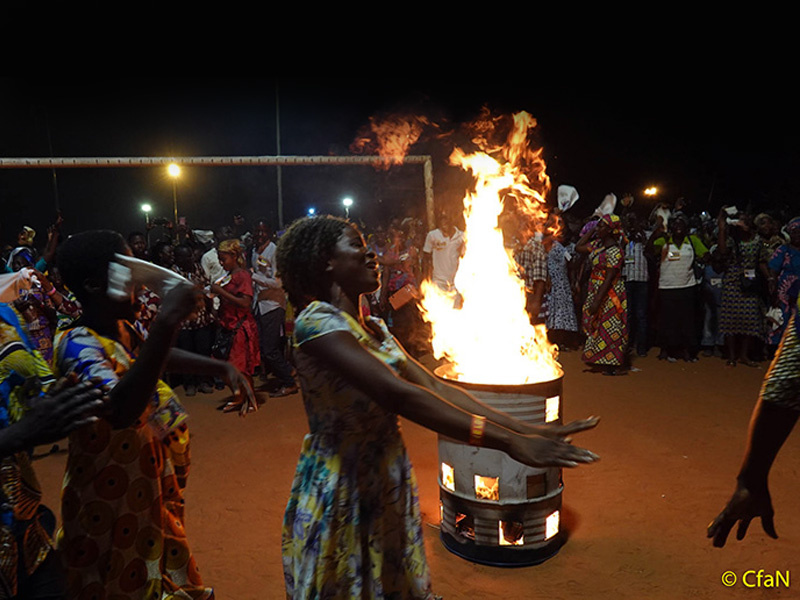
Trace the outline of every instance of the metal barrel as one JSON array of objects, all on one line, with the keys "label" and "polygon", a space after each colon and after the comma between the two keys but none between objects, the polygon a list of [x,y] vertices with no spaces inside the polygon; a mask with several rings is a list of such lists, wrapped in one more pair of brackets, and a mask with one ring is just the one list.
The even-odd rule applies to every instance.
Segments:
[{"label": "metal barrel", "polygon": [[[560,468],[534,468],[517,462],[501,451],[468,445],[441,435],[438,440],[441,517],[441,540],[448,550],[470,561],[497,566],[521,566],[541,563],[556,554],[566,540],[560,524],[563,483]],[[435,375],[468,391],[487,405],[530,424],[561,423],[563,411],[562,383],[563,375],[548,381],[515,385],[476,384],[454,380],[448,377],[448,365],[436,368]]]}]

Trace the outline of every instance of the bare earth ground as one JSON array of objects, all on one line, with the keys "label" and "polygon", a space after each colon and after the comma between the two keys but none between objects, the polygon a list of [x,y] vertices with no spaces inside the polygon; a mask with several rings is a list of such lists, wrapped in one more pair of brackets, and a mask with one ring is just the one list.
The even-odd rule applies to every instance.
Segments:
[{"label": "bare earth ground", "polygon": [[[714,549],[705,536],[705,526],[717,514],[732,491],[743,450],[749,417],[767,366],[727,368],[719,358],[706,358],[695,364],[659,362],[653,356],[638,360],[640,371],[618,378],[583,372],[578,353],[563,353],[565,413],[567,420],[598,414],[603,418],[597,430],[576,437],[576,442],[599,453],[601,462],[565,472],[564,519],[570,530],[570,538],[558,555],[536,567],[505,569],[474,565],[448,552],[440,543],[436,526],[438,510],[436,434],[404,421],[404,436],[417,472],[424,521],[425,541],[436,592],[448,600],[502,598],[605,598],[704,599],[800,597],[800,567],[796,558],[800,540],[800,451],[800,434],[789,439],[772,471],[771,484],[779,540],[770,540],[755,522],[744,542],[729,541],[725,549]],[[193,465],[187,497],[187,531],[207,583],[215,587],[219,600],[284,599],[280,550],[281,522],[301,442],[307,428],[300,396],[269,400],[260,412],[243,420],[214,410],[223,392],[187,399],[193,435]],[[56,508],[66,456],[60,452],[37,462],[47,505]],[[745,571],[763,569],[769,574],[790,572],[790,588],[746,588],[741,580]],[[721,575],[732,570],[739,578],[732,588],[723,587]],[[754,574],[746,578],[753,585],[757,581]]]}]

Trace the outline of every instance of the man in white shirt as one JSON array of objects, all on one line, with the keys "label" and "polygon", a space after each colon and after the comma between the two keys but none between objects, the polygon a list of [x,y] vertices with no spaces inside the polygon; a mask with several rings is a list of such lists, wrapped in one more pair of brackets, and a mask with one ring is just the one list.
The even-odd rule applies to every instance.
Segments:
[{"label": "man in white shirt", "polygon": [[454,280],[460,259],[463,255],[464,249],[464,237],[463,232],[456,228],[452,219],[446,212],[441,212],[438,219],[438,228],[427,233],[423,248],[423,272],[425,278],[429,278],[440,287],[445,290],[454,290]]},{"label": "man in white shirt", "polygon": [[269,394],[273,397],[281,397],[295,393],[299,390],[292,374],[292,368],[285,356],[282,340],[285,317],[286,297],[280,280],[275,275],[275,261],[276,245],[271,239],[271,230],[266,221],[260,220],[256,224],[253,234],[255,244],[251,255],[252,277],[254,288],[253,310],[258,326],[262,363],[265,368],[265,375],[270,371],[278,378],[279,388]]}]

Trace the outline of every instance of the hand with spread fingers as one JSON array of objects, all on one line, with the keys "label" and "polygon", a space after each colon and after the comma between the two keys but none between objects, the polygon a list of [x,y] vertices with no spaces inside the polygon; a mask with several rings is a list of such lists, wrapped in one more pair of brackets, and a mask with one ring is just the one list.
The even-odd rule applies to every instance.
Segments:
[{"label": "hand with spread fingers", "polygon": [[733,495],[723,510],[707,528],[707,537],[712,538],[714,547],[723,547],[733,526],[738,522],[736,540],[742,540],[746,534],[751,521],[756,517],[760,518],[765,533],[774,539],[778,538],[774,525],[774,513],[769,492],[765,485],[761,491],[750,490],[741,483],[739,483]]},{"label": "hand with spread fingers", "polygon": [[16,436],[23,448],[54,443],[66,437],[78,428],[98,420],[105,405],[106,391],[97,381],[76,382],[74,378],[63,378],[52,385],[48,393],[30,401],[28,410],[23,417],[7,430],[16,432]]},{"label": "hand with spread fingers", "polygon": [[529,433],[552,439],[557,439],[569,442],[570,440],[569,436],[595,428],[600,421],[599,417],[594,416],[587,418],[573,421],[565,425],[548,424],[540,425],[528,425],[528,429]]},{"label": "hand with spread fingers", "polygon": [[591,463],[598,461],[600,457],[587,449],[576,447],[564,440],[543,437],[539,435],[516,435],[512,438],[508,454],[514,459],[530,466],[539,467],[574,467],[580,464]]}]

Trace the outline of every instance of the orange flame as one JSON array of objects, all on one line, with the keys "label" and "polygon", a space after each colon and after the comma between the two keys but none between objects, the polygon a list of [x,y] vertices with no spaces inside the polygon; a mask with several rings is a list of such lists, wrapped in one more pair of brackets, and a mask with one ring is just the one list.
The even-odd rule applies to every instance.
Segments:
[{"label": "orange flame", "polygon": [[[482,149],[469,154],[458,147],[450,156],[451,163],[471,172],[475,179],[474,189],[464,197],[465,237],[466,249],[455,278],[456,292],[444,291],[428,280],[421,285],[423,317],[431,323],[434,354],[438,358],[444,357],[451,363],[457,379],[475,383],[498,384],[518,384],[549,380],[561,376],[561,369],[556,360],[557,348],[548,342],[544,325],[533,326],[525,309],[527,294],[511,249],[506,248],[498,222],[506,197],[515,202],[518,213],[528,221],[532,230],[543,232],[548,218],[544,199],[550,186],[541,149],[532,150],[528,139],[537,122],[527,112],[514,114],[511,123],[484,113],[472,141]],[[490,139],[503,123],[511,127],[504,144],[493,147]],[[460,309],[454,307],[458,293]]]},{"label": "orange flame", "polygon": [[362,131],[351,145],[350,150],[355,153],[370,153],[377,154],[383,158],[380,167],[387,169],[394,164],[401,164],[412,145],[418,141],[429,121],[426,117],[415,115],[392,115],[385,118],[370,117],[369,129]]}]

